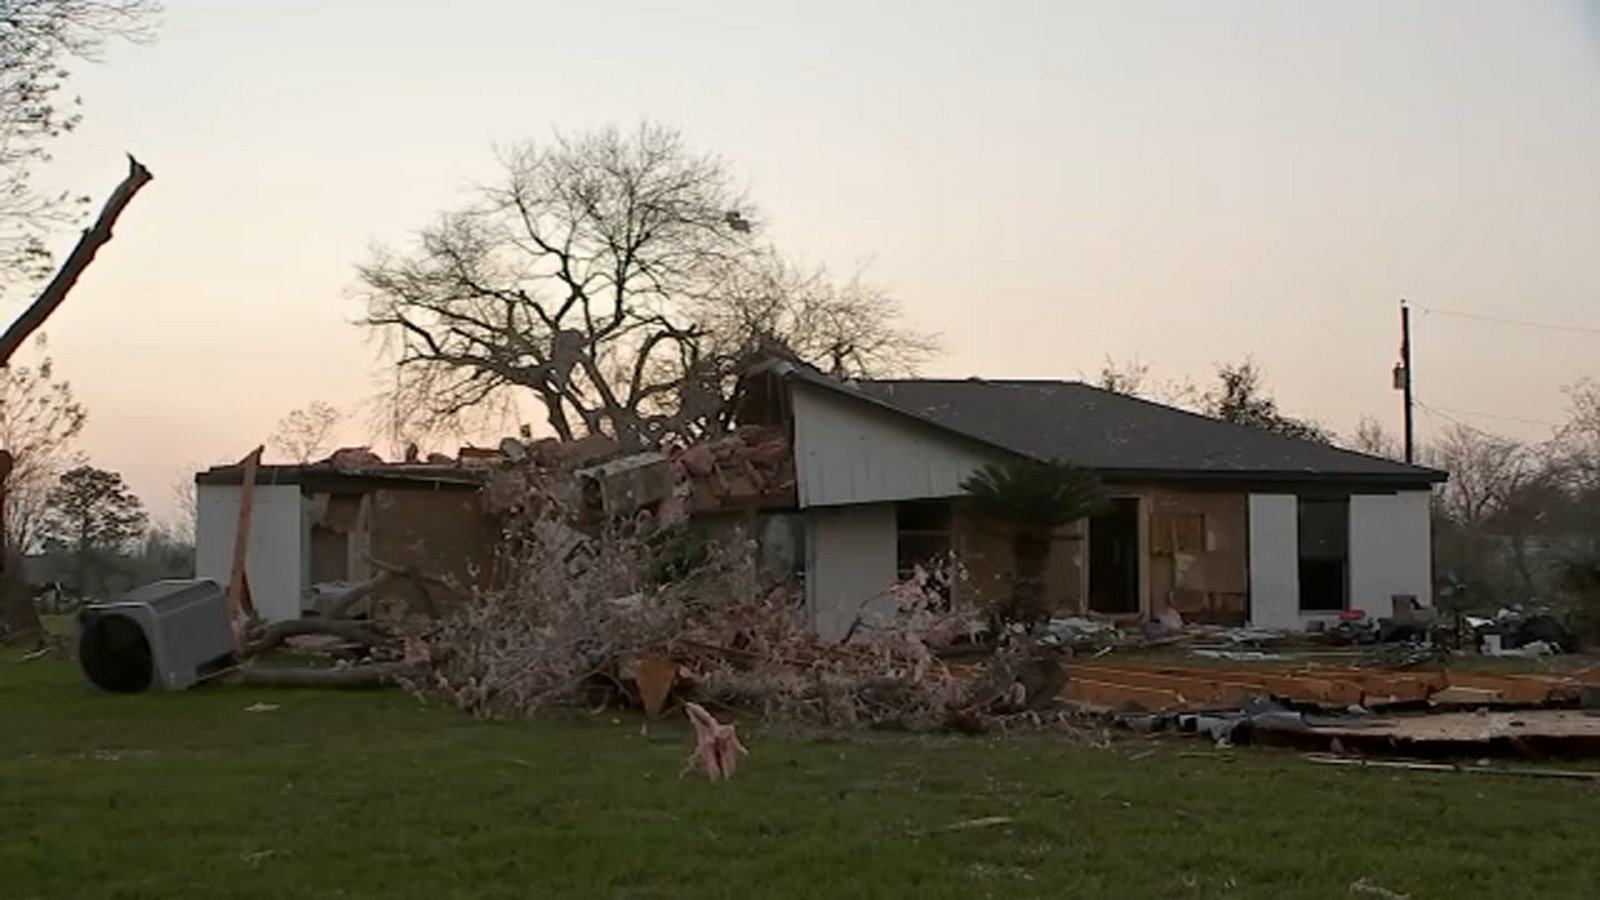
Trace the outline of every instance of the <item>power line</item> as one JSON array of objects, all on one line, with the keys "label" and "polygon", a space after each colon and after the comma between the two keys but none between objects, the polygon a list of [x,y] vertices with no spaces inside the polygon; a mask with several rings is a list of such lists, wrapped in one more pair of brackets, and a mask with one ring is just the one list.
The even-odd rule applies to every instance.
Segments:
[{"label": "power line", "polygon": [[1600,328],[1595,327],[1539,322],[1485,314],[1451,310],[1417,305],[1412,305],[1426,315],[1434,315],[1489,322],[1545,330],[1575,333],[1600,334]]},{"label": "power line", "polygon": [[1423,410],[1455,424],[1470,427],[1466,424],[1452,417],[1451,413],[1456,415],[1557,428],[1561,428],[1561,424],[1542,420],[1488,413],[1449,407],[1432,406],[1416,400],[1416,405]]}]

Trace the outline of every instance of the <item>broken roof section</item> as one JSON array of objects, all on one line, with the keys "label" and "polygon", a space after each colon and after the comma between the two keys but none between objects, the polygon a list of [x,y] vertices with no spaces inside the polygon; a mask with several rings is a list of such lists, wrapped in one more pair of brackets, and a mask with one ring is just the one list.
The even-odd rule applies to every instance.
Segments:
[{"label": "broken roof section", "polygon": [[[487,477],[485,463],[499,458],[498,452],[487,458],[464,452],[458,461],[437,455],[430,462],[387,462],[366,448],[345,448],[316,463],[258,466],[254,483],[261,485],[302,485],[315,490],[344,485],[372,488],[386,485],[405,485],[415,487],[480,487]],[[196,473],[196,485],[240,485],[244,476],[244,464],[227,464]]]},{"label": "broken roof section", "polygon": [[1012,453],[1037,460],[1061,460],[1099,470],[1105,478],[1126,480],[1256,480],[1357,482],[1421,488],[1446,481],[1447,473],[1236,424],[1076,382],[1040,380],[926,379],[843,382],[803,366],[781,361],[764,364],[752,373],[767,372],[798,384],[877,405],[943,430]]}]

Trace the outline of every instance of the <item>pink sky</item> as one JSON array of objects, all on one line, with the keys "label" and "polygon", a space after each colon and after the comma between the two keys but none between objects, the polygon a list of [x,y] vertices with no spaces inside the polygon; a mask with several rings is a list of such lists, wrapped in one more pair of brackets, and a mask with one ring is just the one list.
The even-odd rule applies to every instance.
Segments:
[{"label": "pink sky", "polygon": [[[1255,355],[1285,408],[1348,432],[1363,414],[1400,417],[1388,376],[1398,345],[1396,303],[1600,328],[1600,48],[1592,5],[1579,2],[1074,2],[544,3],[293,2],[169,0],[163,36],[154,46],[120,47],[72,79],[88,117],[42,177],[103,198],[133,151],[157,176],[48,331],[57,365],[91,413],[81,445],[96,465],[121,470],[158,513],[170,511],[169,486],[193,467],[240,457],[287,411],[317,398],[352,408],[374,393],[375,348],[351,322],[353,269],[374,242],[399,242],[494,171],[494,146],[563,129],[658,118],[735,165],[786,251],[845,271],[865,262],[870,277],[895,291],[918,326],[943,333],[947,350],[929,374],[1073,378],[1096,371],[1103,356],[1144,359],[1158,376],[1206,378],[1214,362]],[[1534,438],[1563,416],[1562,385],[1592,373],[1598,335],[1417,314],[1418,399],[1464,421]],[[1446,420],[1424,414],[1424,437]]]}]

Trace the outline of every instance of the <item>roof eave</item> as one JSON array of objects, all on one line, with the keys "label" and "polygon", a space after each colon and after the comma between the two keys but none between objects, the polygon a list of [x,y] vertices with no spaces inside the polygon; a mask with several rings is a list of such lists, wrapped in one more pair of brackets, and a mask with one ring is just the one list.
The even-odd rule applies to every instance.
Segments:
[{"label": "roof eave", "polygon": [[1150,482],[1180,483],[1310,485],[1365,486],[1392,489],[1430,490],[1448,479],[1447,473],[1429,469],[1419,469],[1414,472],[1351,472],[1306,470],[1139,469],[1099,468],[1098,473],[1107,481],[1125,483]]}]

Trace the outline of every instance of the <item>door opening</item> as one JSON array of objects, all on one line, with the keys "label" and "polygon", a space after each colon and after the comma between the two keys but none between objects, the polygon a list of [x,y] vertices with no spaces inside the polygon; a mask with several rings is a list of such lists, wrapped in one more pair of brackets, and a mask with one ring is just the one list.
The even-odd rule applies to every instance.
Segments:
[{"label": "door opening", "polygon": [[1094,612],[1112,614],[1130,614],[1140,612],[1139,521],[1139,498],[1122,497],[1112,499],[1105,510],[1090,517],[1088,525],[1089,565],[1089,609]]}]

